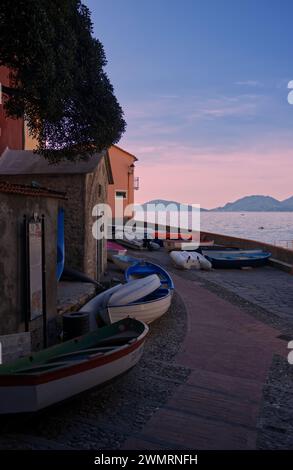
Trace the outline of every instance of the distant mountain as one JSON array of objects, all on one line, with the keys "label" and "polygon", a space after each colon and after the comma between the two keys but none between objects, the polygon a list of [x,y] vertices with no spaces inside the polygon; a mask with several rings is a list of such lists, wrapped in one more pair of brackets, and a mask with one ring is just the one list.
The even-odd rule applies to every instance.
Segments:
[{"label": "distant mountain", "polygon": [[[257,195],[250,196],[246,196],[237,200],[233,202],[229,202],[223,206],[208,210],[201,207],[201,211],[234,212],[244,212],[248,211],[255,212],[278,212],[293,211],[293,196],[281,201],[269,196]],[[173,204],[177,207],[180,207],[180,203],[176,201],[172,201],[160,199],[156,199],[147,202],[141,205],[145,208],[147,204],[156,204],[154,205],[162,204],[166,205]]]},{"label": "distant mountain", "polygon": [[293,211],[293,196],[292,196],[287,199],[281,202],[283,209],[283,210],[292,211]]},{"label": "distant mountain", "polygon": [[252,195],[241,198],[233,202],[230,202],[221,207],[216,208],[211,210],[214,211],[237,212],[253,211],[256,212],[263,212],[286,211],[293,211],[293,196],[283,201],[280,201],[272,197],[268,196],[256,195]]},{"label": "distant mountain", "polygon": [[[156,199],[147,202],[143,204],[142,205],[145,209],[148,204],[157,205],[162,204],[165,206],[171,204],[177,207],[178,209],[180,206],[180,204],[186,204],[175,201],[166,200],[160,199]],[[188,205],[189,210],[193,209],[191,205]],[[199,210],[203,211],[207,211],[207,209],[202,208]]]}]

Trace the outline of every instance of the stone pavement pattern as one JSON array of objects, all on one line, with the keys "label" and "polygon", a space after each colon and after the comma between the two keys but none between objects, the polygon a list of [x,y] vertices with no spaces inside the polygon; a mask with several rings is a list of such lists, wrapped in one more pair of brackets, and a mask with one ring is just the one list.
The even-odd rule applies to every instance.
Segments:
[{"label": "stone pavement pattern", "polygon": [[286,355],[286,343],[278,339],[279,331],[264,324],[230,303],[201,287],[199,283],[174,275],[176,288],[184,300],[188,315],[188,331],[180,353],[177,355],[176,362],[182,366],[190,368],[191,373],[186,382],[178,387],[173,395],[162,408],[158,410],[136,437],[126,440],[123,449],[256,449],[257,423],[262,395],[262,391],[274,354]]}]

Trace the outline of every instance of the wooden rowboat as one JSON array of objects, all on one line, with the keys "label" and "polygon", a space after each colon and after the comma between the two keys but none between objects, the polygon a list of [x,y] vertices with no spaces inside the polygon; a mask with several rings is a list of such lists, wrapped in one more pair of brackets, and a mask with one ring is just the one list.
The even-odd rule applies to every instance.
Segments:
[{"label": "wooden rowboat", "polygon": [[170,289],[160,288],[138,301],[124,305],[108,305],[107,309],[102,313],[104,321],[114,323],[127,315],[132,318],[135,318],[148,324],[159,318],[167,312],[171,304],[172,296],[172,292]]},{"label": "wooden rowboat", "polygon": [[137,363],[141,356],[148,329],[147,325],[134,319],[127,318],[110,326],[99,329],[82,337],[74,339],[33,354],[25,358],[0,366],[0,414],[34,412],[53,404],[64,400],[91,388],[102,384],[127,371]]}]

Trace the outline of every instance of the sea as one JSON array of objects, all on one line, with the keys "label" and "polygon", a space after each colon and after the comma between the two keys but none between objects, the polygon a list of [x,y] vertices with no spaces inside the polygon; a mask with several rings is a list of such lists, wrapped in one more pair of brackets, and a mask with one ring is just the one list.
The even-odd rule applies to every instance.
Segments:
[{"label": "sea", "polygon": [[[293,249],[293,212],[205,212],[200,212],[200,227],[201,231],[211,232],[249,239],[266,242],[274,245],[281,246],[286,248]],[[137,213],[135,219],[141,219],[141,214]],[[152,217],[147,220],[152,220]]]},{"label": "sea", "polygon": [[265,242],[275,245],[293,249],[293,212],[205,212],[201,212],[200,220],[201,230],[218,233]]}]

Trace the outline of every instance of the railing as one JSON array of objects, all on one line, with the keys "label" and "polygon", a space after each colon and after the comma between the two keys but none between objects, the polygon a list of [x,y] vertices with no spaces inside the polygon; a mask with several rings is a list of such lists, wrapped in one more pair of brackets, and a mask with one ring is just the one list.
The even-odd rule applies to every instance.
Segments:
[{"label": "railing", "polygon": [[134,177],[134,190],[139,190],[139,177]]}]

